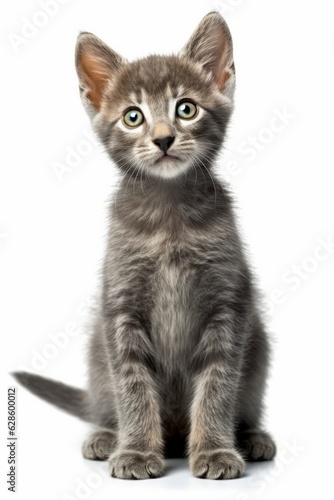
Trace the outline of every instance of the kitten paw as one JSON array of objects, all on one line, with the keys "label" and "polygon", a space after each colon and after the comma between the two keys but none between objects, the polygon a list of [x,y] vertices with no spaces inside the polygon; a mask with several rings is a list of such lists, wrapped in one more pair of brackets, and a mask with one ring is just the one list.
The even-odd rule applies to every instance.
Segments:
[{"label": "kitten paw", "polygon": [[231,449],[223,450],[216,450],[205,452],[196,453],[196,454],[190,457],[190,467],[193,474],[196,477],[208,479],[232,479],[241,477],[244,472],[245,464],[242,458],[237,451]]},{"label": "kitten paw", "polygon": [[116,452],[109,458],[110,473],[112,477],[123,479],[143,479],[156,478],[162,476],[164,471],[164,463],[163,458],[159,455],[153,452],[145,453],[128,450],[124,451]]},{"label": "kitten paw", "polygon": [[82,453],[84,458],[92,460],[107,460],[114,449],[115,449],[117,440],[117,436],[115,432],[106,430],[101,430],[92,434],[84,443],[82,447]]},{"label": "kitten paw", "polygon": [[245,455],[246,460],[253,461],[262,461],[271,460],[275,457],[276,453],[276,446],[273,440],[270,435],[263,431],[254,429],[255,430],[244,431],[239,437],[239,446],[242,451]]}]

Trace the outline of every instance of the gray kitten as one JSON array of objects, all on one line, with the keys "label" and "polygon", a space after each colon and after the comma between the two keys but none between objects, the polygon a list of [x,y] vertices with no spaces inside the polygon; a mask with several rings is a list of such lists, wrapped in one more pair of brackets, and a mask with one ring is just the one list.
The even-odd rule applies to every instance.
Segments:
[{"label": "gray kitten", "polygon": [[16,373],[16,378],[32,392],[71,413],[95,424],[98,428],[83,445],[85,458],[109,461],[111,475],[118,478],[139,479],[162,476],[164,469],[164,456],[188,456],[192,473],[198,477],[212,479],[231,479],[243,475],[246,460],[271,460],[275,454],[275,445],[270,436],[260,429],[263,397],[267,375],[269,352],[268,340],[259,313],[257,296],[236,227],[229,194],[211,170],[221,146],[232,111],[235,80],[231,35],[223,18],[216,12],[204,18],[190,40],[178,56],[153,56],[129,63],[89,32],[79,35],[76,52],[76,63],[82,99],[92,120],[93,127],[110,156],[122,173],[122,181],[113,202],[107,250],[104,264],[101,300],[90,345],[90,381],[88,391],[83,391],[27,373]]}]

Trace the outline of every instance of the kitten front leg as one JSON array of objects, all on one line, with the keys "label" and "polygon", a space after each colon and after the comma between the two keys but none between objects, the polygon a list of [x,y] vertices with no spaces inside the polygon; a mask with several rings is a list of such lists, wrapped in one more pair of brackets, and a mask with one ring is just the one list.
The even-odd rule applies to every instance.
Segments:
[{"label": "kitten front leg", "polygon": [[212,318],[205,330],[198,346],[195,364],[197,371],[194,381],[194,387],[193,400],[191,408],[191,428],[188,445],[189,461],[193,476],[210,479],[231,479],[239,477],[243,474],[245,465],[244,460],[235,448],[234,423],[235,404],[236,400],[240,375],[240,361],[242,354],[242,343],[236,342],[236,325],[232,314],[226,311]]},{"label": "kitten front leg", "polygon": [[158,392],[147,361],[150,348],[147,333],[133,320],[125,320],[124,316],[118,318],[113,325],[109,325],[109,340],[113,350],[112,359],[114,381],[117,397],[119,425],[118,438],[118,447],[109,459],[111,476],[125,479],[143,479],[162,476],[164,469],[162,429],[161,425]]}]

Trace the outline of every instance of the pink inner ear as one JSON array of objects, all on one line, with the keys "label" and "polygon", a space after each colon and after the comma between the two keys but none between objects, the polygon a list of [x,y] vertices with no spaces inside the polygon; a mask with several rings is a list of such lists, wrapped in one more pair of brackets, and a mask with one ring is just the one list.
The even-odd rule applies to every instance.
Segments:
[{"label": "pink inner ear", "polygon": [[109,68],[104,64],[102,59],[97,57],[91,52],[86,52],[81,55],[80,60],[80,64],[83,72],[84,78],[86,81],[89,89],[87,93],[87,97],[91,100],[96,109],[99,110],[101,106],[102,99],[107,83],[111,76]]},{"label": "pink inner ear", "polygon": [[221,64],[220,69],[215,77],[215,80],[221,92],[223,92],[226,86],[226,84],[229,79],[232,75],[233,69],[228,69],[228,67],[224,65],[223,67]]},{"label": "pink inner ear", "polygon": [[229,40],[223,32],[218,32],[216,39],[216,50],[214,56],[214,67],[212,70],[216,82],[221,91],[223,91],[229,78],[230,78],[232,70],[231,67],[233,64],[232,48]]},{"label": "pink inner ear", "polygon": [[206,71],[211,73],[221,92],[225,90],[227,82],[234,72],[233,65],[233,47],[231,35],[227,25],[221,16],[217,13],[212,13],[204,18],[181,54],[202,64]]}]

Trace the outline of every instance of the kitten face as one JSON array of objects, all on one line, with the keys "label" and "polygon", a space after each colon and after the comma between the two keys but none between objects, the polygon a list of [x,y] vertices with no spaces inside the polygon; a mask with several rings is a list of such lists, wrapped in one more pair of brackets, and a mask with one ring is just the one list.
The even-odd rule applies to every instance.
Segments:
[{"label": "kitten face", "polygon": [[209,168],[223,141],[228,121],[233,108],[234,72],[231,37],[225,21],[215,12],[205,17],[179,56],[153,56],[131,63],[126,61],[93,35],[85,32],[79,36],[76,55],[77,68],[83,101],[92,119],[93,125],[110,156],[125,174],[145,175],[167,179],[186,175],[188,171]]},{"label": "kitten face", "polygon": [[106,93],[106,98],[102,105],[101,112],[95,123],[106,148],[112,158],[122,170],[136,171],[157,177],[172,178],[184,174],[191,168],[202,167],[215,156],[221,145],[231,110],[231,102],[219,92],[204,72],[195,65],[174,57],[152,57],[125,66]]}]

